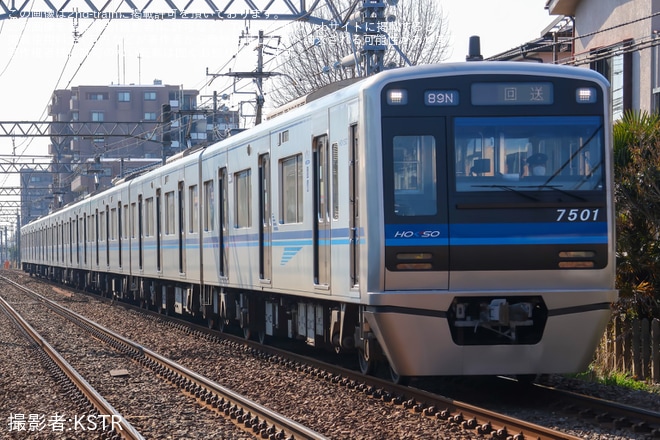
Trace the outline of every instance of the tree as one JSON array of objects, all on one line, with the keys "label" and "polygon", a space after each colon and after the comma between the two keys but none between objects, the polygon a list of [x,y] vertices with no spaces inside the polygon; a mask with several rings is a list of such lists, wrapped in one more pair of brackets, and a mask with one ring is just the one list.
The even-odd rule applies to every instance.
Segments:
[{"label": "tree", "polygon": [[[358,73],[356,68],[341,68],[336,65],[343,58],[354,53],[354,47],[358,52],[364,43],[364,37],[344,31],[341,26],[322,26],[309,23],[294,23],[291,31],[286,38],[285,50],[275,59],[277,66],[267,66],[270,70],[282,74],[270,82],[271,89],[267,100],[276,105],[281,105],[294,99],[308,94],[329,84],[356,77]],[[395,17],[395,21],[388,21],[382,26],[390,37],[384,59],[384,65],[390,68],[405,66],[405,61],[394,45],[407,57],[411,65],[435,63],[444,60],[448,45],[446,23],[437,0],[401,0],[396,7],[389,7],[387,11]],[[343,12],[343,16],[349,16],[359,8],[360,0],[339,0],[338,6]],[[355,25],[347,24],[348,29],[354,29]]]},{"label": "tree", "polygon": [[660,120],[660,115],[643,112],[626,112],[621,120],[616,123],[613,130],[614,149],[615,197],[617,224],[617,286],[620,291],[620,299],[617,305],[617,312],[632,317],[660,317]]}]

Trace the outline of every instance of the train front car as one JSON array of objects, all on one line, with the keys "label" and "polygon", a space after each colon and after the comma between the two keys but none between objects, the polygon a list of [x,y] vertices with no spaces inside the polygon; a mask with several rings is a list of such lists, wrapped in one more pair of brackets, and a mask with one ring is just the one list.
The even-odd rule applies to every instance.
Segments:
[{"label": "train front car", "polygon": [[[610,304],[616,300],[612,179],[611,121],[608,83],[597,73],[584,69],[543,65],[476,62],[416,69],[383,75],[364,90],[364,112],[376,118],[367,125],[365,139],[381,141],[366,143],[364,156],[366,215],[362,255],[369,263],[362,278],[366,305],[357,337],[364,371],[381,348],[396,376],[525,374],[581,372],[589,363],[610,316]],[[373,188],[383,188],[378,198],[373,198]],[[380,270],[374,270],[373,261],[382,262]]]}]

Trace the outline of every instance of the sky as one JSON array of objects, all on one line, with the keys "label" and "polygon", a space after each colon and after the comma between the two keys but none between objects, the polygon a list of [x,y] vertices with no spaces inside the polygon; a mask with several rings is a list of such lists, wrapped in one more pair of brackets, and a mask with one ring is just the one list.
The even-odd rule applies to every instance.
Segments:
[{"label": "sky", "polygon": [[[268,35],[285,35],[289,24],[283,20],[257,21],[164,20],[158,21],[144,19],[100,20],[31,17],[0,21],[0,121],[48,121],[47,107],[52,91],[80,85],[151,84],[157,78],[163,83],[201,90],[199,95],[212,95],[214,89],[222,93],[231,92],[231,80],[220,77],[210,83],[206,72],[251,71],[256,67],[256,53],[253,46],[241,44],[238,39],[242,32],[254,36],[262,29]],[[482,54],[486,57],[511,49],[540,36],[541,32],[553,19],[544,8],[546,0],[433,0],[440,3],[447,26],[450,43],[447,62],[464,61],[470,35],[480,35]],[[42,155],[47,154],[48,139],[44,138],[29,139],[0,137],[0,156],[9,154]],[[43,5],[43,0],[32,0],[34,5]],[[275,71],[277,60],[267,66]],[[80,10],[90,10],[81,3]],[[218,5],[227,3],[216,0]]]}]

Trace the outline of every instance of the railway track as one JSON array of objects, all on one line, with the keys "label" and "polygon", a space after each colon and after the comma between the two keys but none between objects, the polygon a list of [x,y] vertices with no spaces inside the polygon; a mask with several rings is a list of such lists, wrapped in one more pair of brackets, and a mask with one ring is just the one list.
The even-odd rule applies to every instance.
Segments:
[{"label": "railway track", "polygon": [[582,418],[592,419],[601,424],[617,428],[625,428],[631,431],[636,435],[660,438],[660,412],[632,406],[554,388],[539,384],[530,384],[533,388],[529,392],[547,401],[554,402],[554,406],[566,412],[577,414]]},{"label": "railway track", "polygon": [[63,356],[48,343],[7,301],[0,297],[0,308],[23,333],[27,338],[40,347],[43,351],[69,380],[85,397],[94,409],[95,413],[87,415],[83,420],[88,423],[90,417],[100,421],[118,436],[125,439],[136,440],[143,440],[142,435],[109,403],[65,360]]},{"label": "railway track", "polygon": [[[283,366],[289,369],[304,373],[315,380],[361,394],[373,401],[380,401],[385,405],[410,413],[427,420],[439,420],[444,425],[463,432],[465,436],[497,439],[566,438],[574,439],[579,437],[501,414],[496,410],[489,410],[454,399],[443,397],[436,393],[413,388],[397,386],[388,381],[372,377],[366,377],[356,372],[325,363],[302,355],[297,355],[271,346],[267,346],[225,333],[221,335],[203,326],[197,326],[169,317],[135,308],[136,311],[158,317],[158,320],[168,320],[172,326],[200,340],[221,340],[223,345],[230,345],[232,350],[245,352],[272,365],[273,369]],[[642,436],[650,438],[657,434],[651,422],[640,424],[632,417],[625,419],[615,414],[614,410],[609,410],[617,428],[629,427],[632,433],[630,438],[638,438]],[[504,391],[492,391],[493,395],[521,395],[520,384],[511,383],[518,389],[509,388]],[[573,406],[573,414],[582,413],[582,419],[588,412],[584,406]],[[556,397],[543,395],[536,393],[534,400],[555,401]],[[231,411],[231,405],[225,402],[221,407],[223,411]],[[204,395],[198,389],[186,384],[191,389],[191,393]],[[481,393],[490,393],[491,388],[484,388]],[[121,303],[123,307],[134,308],[128,304]],[[183,383],[188,383],[188,379],[177,379]],[[602,415],[606,411],[599,411],[596,416]],[[422,382],[418,381],[414,385],[422,386]],[[650,418],[658,416],[651,413]]]},{"label": "railway track", "polygon": [[[110,330],[105,328],[86,318],[5,277],[0,277],[0,281],[28,294],[50,309],[84,329],[96,338],[110,345],[117,350],[126,354],[161,377],[174,384],[209,407],[215,408],[234,422],[242,429],[248,432],[252,432],[255,437],[278,439],[325,439],[326,437],[251,400],[217,383]],[[71,379],[91,401],[101,414],[109,414],[123,421],[116,431],[127,439],[139,439],[144,438],[74,370],[36,333],[31,331],[38,344],[49,350]],[[10,313],[27,328],[32,328],[7,302],[3,300]]]},{"label": "railway track", "polygon": [[[468,432],[476,433],[496,440],[503,439],[521,440],[526,439],[575,439],[579,437],[502,414],[492,410],[424,390],[424,383],[417,383],[421,388],[392,384],[389,380],[370,376],[316,359],[245,339],[240,336],[224,333],[222,337],[234,344],[244,344],[260,355],[265,354],[274,363],[283,363],[317,378],[357,390],[375,399],[379,399],[432,418],[442,419]],[[507,378],[487,378],[486,382],[493,380],[509,388],[492,392],[497,396],[517,396],[522,400],[529,401],[552,402],[552,406],[577,418],[594,420],[600,425],[629,430],[634,439],[641,435],[660,439],[660,412],[645,409],[532,383],[512,381]],[[216,331],[171,317],[140,309],[140,311],[189,328],[199,335],[217,335]],[[480,393],[489,393],[489,388],[481,388]]]}]

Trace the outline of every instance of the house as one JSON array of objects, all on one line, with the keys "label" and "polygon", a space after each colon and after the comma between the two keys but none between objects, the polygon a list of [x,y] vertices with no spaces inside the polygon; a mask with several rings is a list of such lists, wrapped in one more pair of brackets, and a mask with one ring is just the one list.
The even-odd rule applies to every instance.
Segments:
[{"label": "house", "polygon": [[618,120],[626,110],[654,112],[660,111],[660,20],[660,2],[652,0],[547,0],[545,7],[555,19],[550,26],[542,31],[539,39],[531,41],[511,50],[489,58],[493,60],[509,60],[535,62],[550,62],[589,68],[603,74],[612,84],[613,118]]}]

